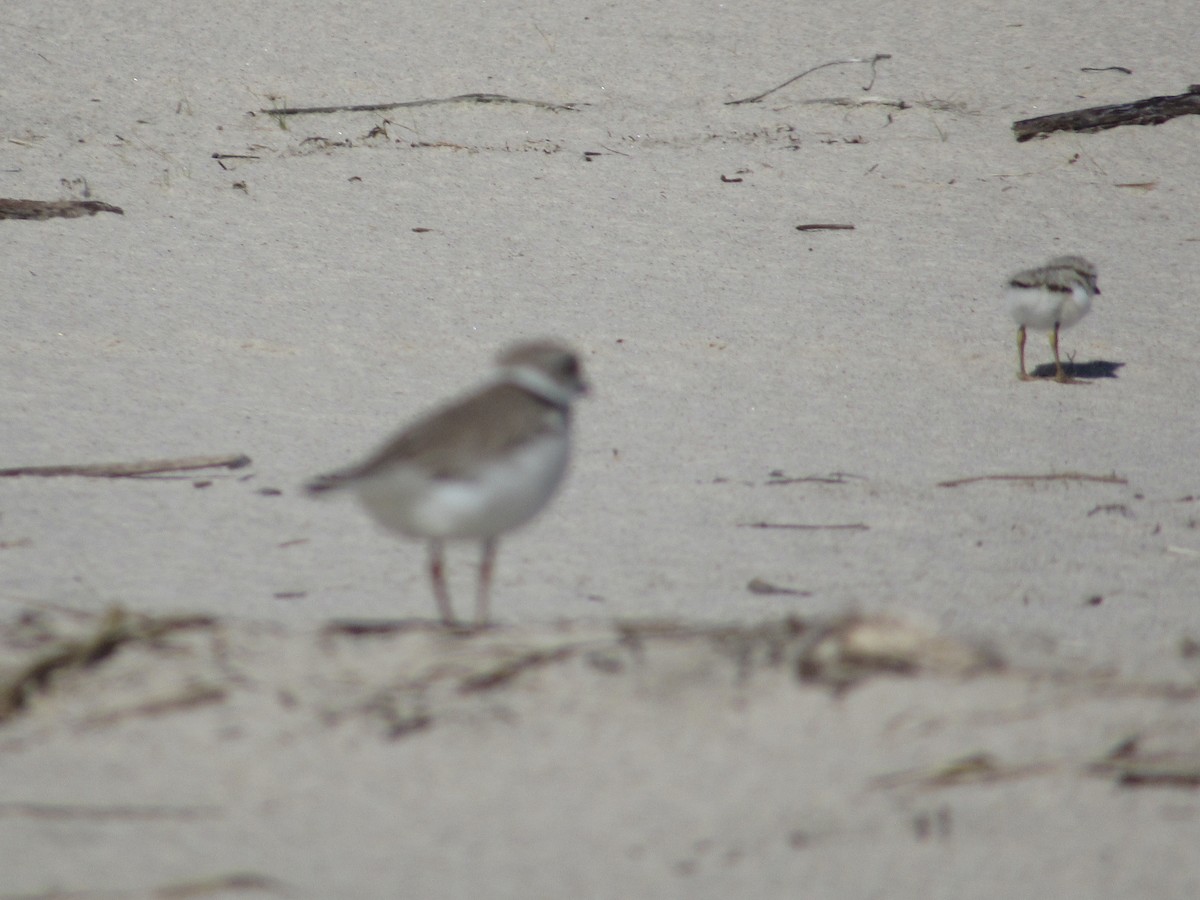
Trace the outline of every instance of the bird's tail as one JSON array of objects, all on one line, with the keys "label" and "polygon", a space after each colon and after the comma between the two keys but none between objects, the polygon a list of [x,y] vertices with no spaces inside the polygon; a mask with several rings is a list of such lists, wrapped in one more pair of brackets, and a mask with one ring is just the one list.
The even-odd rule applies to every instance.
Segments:
[{"label": "bird's tail", "polygon": [[347,477],[342,473],[329,473],[317,477],[308,482],[304,485],[304,489],[307,494],[316,495],[332,490],[343,487],[347,481]]}]

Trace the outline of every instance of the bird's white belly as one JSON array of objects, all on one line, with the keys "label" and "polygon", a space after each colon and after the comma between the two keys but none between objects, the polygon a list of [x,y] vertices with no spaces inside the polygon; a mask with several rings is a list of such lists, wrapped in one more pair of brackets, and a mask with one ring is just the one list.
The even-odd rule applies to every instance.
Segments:
[{"label": "bird's white belly", "polygon": [[1052,291],[1042,288],[1037,289],[1012,287],[1006,289],[1010,312],[1016,323],[1037,330],[1051,330],[1057,322],[1062,329],[1076,324],[1089,310],[1091,305],[1091,294],[1084,286],[1075,286],[1070,293]]},{"label": "bird's white belly", "polygon": [[568,457],[568,439],[562,434],[546,436],[502,458],[483,465],[472,480],[435,479],[415,466],[395,466],[358,484],[358,492],[363,503],[382,526],[412,537],[482,539],[498,535],[531,519],[549,500],[565,474]]}]

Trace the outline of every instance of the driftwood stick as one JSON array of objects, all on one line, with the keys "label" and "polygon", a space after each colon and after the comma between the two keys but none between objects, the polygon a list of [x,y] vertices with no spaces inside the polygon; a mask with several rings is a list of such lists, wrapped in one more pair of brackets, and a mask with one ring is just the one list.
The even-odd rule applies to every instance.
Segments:
[{"label": "driftwood stick", "polygon": [[1152,97],[1124,104],[1094,107],[1015,121],[1012,126],[1017,142],[1024,142],[1038,135],[1063,130],[1089,133],[1125,125],[1156,125],[1176,117],[1189,114],[1200,114],[1200,84],[1193,84],[1185,94]]},{"label": "driftwood stick", "polygon": [[874,83],[876,66],[877,62],[883,60],[891,58],[891,54],[884,54],[880,53],[868,58],[849,58],[827,62],[813,67],[762,93],[749,97],[730,101],[726,101],[725,105],[735,105],[758,102],[773,93],[778,91],[811,73],[827,67],[846,64],[867,63],[871,68],[871,80],[864,90],[869,90]]},{"label": "driftwood stick", "polygon": [[51,477],[72,475],[76,476],[116,478],[131,477],[217,467],[231,469],[241,468],[250,464],[251,459],[243,454],[215,456],[202,456],[172,459],[151,460],[128,463],[119,462],[75,465],[33,466],[0,469],[0,477],[34,476]]},{"label": "driftwood stick", "polygon": [[342,105],[318,107],[270,108],[259,109],[261,113],[277,116],[336,113],[341,112],[374,112],[405,108],[453,103],[458,102],[484,104],[492,103],[528,105],[553,111],[576,111],[578,107],[574,104],[559,104],[537,100],[515,98],[500,94],[471,93],[445,98],[427,99],[376,104]]}]

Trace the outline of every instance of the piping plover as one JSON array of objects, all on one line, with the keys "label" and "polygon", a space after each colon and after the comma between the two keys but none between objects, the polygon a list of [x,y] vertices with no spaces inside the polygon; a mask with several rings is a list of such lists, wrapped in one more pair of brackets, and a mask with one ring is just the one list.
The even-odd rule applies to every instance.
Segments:
[{"label": "piping plover", "polygon": [[569,415],[571,402],[588,391],[576,354],[556,341],[518,343],[499,354],[497,376],[476,391],[422,417],[387,441],[379,450],[360,464],[315,479],[305,487],[311,494],[344,487],[353,488],[369,512],[385,528],[429,542],[429,571],[441,620],[448,625],[455,623],[444,571],[444,543],[450,539],[478,540],[482,545],[475,620],[480,625],[487,623],[490,585],[499,536],[527,522],[545,506],[564,477],[569,457]]},{"label": "piping plover", "polygon": [[1019,378],[1026,381],[1034,378],[1026,373],[1024,351],[1027,328],[1048,332],[1055,360],[1056,380],[1064,384],[1077,381],[1066,374],[1060,359],[1058,341],[1060,329],[1067,328],[1082,319],[1090,310],[1093,297],[1101,294],[1097,284],[1097,269],[1091,262],[1079,256],[1058,256],[1043,266],[1018,272],[1009,279],[1006,290],[1010,313],[1018,325]]}]

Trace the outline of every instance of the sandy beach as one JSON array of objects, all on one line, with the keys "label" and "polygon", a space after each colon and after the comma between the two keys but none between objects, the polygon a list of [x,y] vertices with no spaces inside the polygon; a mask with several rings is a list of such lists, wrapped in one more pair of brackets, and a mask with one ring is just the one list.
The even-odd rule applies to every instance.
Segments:
[{"label": "sandy beach", "polygon": [[[0,476],[0,898],[219,897],[1194,897],[1200,895],[1200,542],[1195,291],[1200,282],[1196,117],[1016,141],[1014,120],[1189,91],[1200,41],[1187,5],[878,3],[290,4],[14,3],[0,13],[0,198],[56,203],[3,215],[5,300],[0,306],[0,469],[245,455],[250,463],[136,477]],[[439,630],[420,545],[383,533],[351,498],[310,499],[300,485],[366,454],[399,426],[484,379],[499,347],[545,334],[576,347],[594,391],[575,408],[574,457],[565,487],[538,520],[501,541],[490,631]],[[1102,292],[1089,316],[1061,336],[1064,357],[1089,383],[1022,382],[1002,285],[1011,273],[1072,252],[1095,262]],[[466,601],[477,550],[464,545],[450,554],[452,589]],[[1030,368],[1053,370],[1046,336],[1030,333]]]}]

